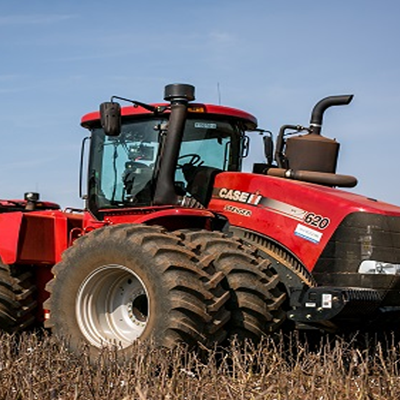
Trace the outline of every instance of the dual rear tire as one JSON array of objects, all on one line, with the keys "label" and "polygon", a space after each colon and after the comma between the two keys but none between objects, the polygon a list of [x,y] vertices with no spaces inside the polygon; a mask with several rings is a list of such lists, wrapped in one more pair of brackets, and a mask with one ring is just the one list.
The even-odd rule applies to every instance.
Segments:
[{"label": "dual rear tire", "polygon": [[50,317],[46,324],[58,337],[67,339],[70,349],[77,353],[83,344],[88,344],[91,357],[97,357],[103,346],[114,346],[118,351],[119,359],[127,356],[136,340],[152,340],[157,346],[170,348],[181,342],[191,347],[198,346],[209,347],[234,337],[242,340],[249,338],[256,342],[264,335],[275,331],[286,318],[282,306],[286,296],[279,288],[279,278],[269,267],[268,262],[257,257],[254,250],[237,239],[230,238],[221,233],[204,231],[183,231],[171,233],[160,227],[128,224],[121,224],[98,229],[76,240],[72,246],[64,252],[62,261],[53,267],[54,278],[47,284],[46,289],[51,295],[43,306],[50,311]]},{"label": "dual rear tire", "polygon": [[22,266],[7,265],[0,261],[0,328],[7,333],[17,333],[30,327],[35,323],[36,317],[37,302],[35,299],[36,291],[36,287],[33,281],[33,274],[29,269]]},{"label": "dual rear tire", "polygon": [[51,293],[44,307],[50,310],[50,318],[46,323],[58,337],[65,337],[73,351],[78,351],[83,343],[89,344],[91,355],[96,357],[103,346],[116,346],[121,358],[129,352],[135,340],[151,340],[158,346],[171,348],[178,343],[184,343],[191,347],[201,344],[208,347],[211,342],[222,342],[226,336],[225,326],[229,318],[229,312],[224,308],[229,295],[222,287],[223,274],[199,263],[194,253],[188,250],[177,236],[169,234],[161,228],[142,225],[123,224],[98,229],[76,240],[73,246],[65,251],[62,261],[53,268],[54,278],[45,289]]}]

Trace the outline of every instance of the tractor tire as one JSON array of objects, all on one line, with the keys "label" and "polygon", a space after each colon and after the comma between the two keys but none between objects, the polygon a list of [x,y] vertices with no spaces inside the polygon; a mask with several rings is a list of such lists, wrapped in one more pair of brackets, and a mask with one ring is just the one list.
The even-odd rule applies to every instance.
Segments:
[{"label": "tractor tire", "polygon": [[37,303],[33,296],[36,291],[36,287],[33,283],[33,277],[32,273],[22,267],[16,266],[10,266],[5,264],[0,261],[0,329],[8,333],[16,333],[24,330],[33,325],[36,319],[35,314]]},{"label": "tractor tire", "polygon": [[286,299],[286,293],[281,289],[278,275],[269,268],[271,262],[257,257],[255,249],[242,243],[239,239],[228,236],[220,232],[212,232],[204,230],[196,231],[184,230],[176,233],[182,237],[190,249],[201,256],[202,262],[206,264],[212,263],[216,269],[226,274],[226,288],[231,292],[227,307],[231,313],[231,319],[227,327],[229,338],[236,337],[240,342],[249,339],[256,343],[266,334],[274,333],[285,320],[286,314],[282,307]]},{"label": "tractor tire", "polygon": [[222,342],[226,336],[224,326],[229,319],[229,314],[224,305],[230,294],[223,289],[220,283],[224,278],[223,274],[218,272],[211,273],[209,268],[202,269],[197,262],[195,255],[187,249],[179,238],[166,232],[163,228],[144,225],[123,224],[97,229],[76,240],[72,246],[64,252],[62,261],[52,268],[54,277],[45,288],[51,294],[44,306],[51,314],[46,324],[59,338],[66,338],[71,350],[78,353],[82,344],[87,344],[92,359],[97,357],[104,346],[117,349],[118,359],[129,357],[130,349],[136,340],[150,340],[157,346],[171,348],[182,342],[191,347],[201,344],[208,347],[211,342]]}]

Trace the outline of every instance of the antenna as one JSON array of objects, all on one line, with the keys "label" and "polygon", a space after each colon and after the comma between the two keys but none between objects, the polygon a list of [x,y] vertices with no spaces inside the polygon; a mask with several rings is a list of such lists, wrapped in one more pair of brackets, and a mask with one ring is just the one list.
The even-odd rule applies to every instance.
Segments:
[{"label": "antenna", "polygon": [[218,100],[218,104],[221,105],[221,97],[220,84],[221,83],[217,82],[217,86]]}]

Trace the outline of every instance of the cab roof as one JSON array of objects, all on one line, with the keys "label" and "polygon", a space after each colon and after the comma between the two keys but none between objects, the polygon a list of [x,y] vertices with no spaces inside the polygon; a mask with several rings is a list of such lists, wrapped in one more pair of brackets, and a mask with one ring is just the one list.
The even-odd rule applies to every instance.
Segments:
[{"label": "cab roof", "polygon": [[[225,116],[228,117],[241,120],[245,125],[247,130],[254,130],[257,126],[257,119],[253,115],[241,110],[229,107],[217,105],[197,103],[190,103],[188,106],[188,112],[192,114],[205,115]],[[127,106],[121,108],[121,113],[123,118],[133,118],[152,114],[154,113],[139,106]],[[81,119],[81,126],[88,129],[98,126],[100,122],[100,111],[96,111],[84,115]],[[151,104],[156,107],[165,107],[171,105],[168,103],[162,103],[158,104]],[[167,114],[167,115],[171,112],[167,109],[165,112],[158,115]]]}]

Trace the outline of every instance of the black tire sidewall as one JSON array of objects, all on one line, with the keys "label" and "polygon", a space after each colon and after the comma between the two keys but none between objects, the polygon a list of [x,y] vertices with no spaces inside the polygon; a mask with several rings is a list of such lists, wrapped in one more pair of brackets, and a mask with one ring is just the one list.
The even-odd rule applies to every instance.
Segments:
[{"label": "black tire sidewall", "polygon": [[[168,286],[163,279],[162,268],[157,260],[140,246],[134,243],[129,243],[129,252],[127,248],[127,244],[109,237],[106,241],[99,243],[95,240],[87,240],[81,244],[76,244],[66,259],[61,263],[68,263],[56,277],[52,297],[52,317],[57,335],[66,339],[73,350],[79,350],[79,347],[85,344],[90,344],[83,334],[78,324],[76,312],[76,304],[79,288],[88,276],[101,266],[113,264],[124,266],[138,276],[145,286],[150,302],[149,317],[145,328],[139,339],[143,340],[152,339],[158,345],[162,345],[165,332],[168,327],[168,315],[171,309],[168,293]],[[91,353],[97,353],[101,350],[90,345]],[[131,345],[122,351],[129,352]],[[69,333],[69,337],[65,337],[65,332]]]}]

